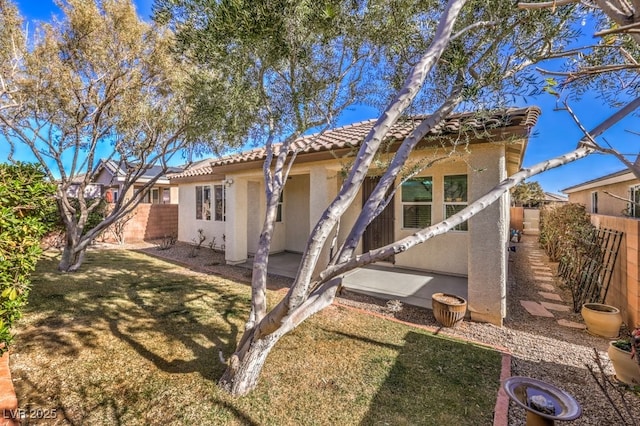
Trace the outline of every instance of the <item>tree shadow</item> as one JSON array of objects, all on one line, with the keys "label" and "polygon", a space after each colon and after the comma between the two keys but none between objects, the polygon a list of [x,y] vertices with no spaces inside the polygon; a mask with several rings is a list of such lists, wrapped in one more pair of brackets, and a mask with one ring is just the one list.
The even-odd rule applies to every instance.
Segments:
[{"label": "tree shadow", "polygon": [[[166,270],[158,271],[159,265],[150,259],[129,257],[125,252],[109,251],[108,268],[100,267],[104,263],[97,258],[104,255],[97,252],[89,253],[84,270],[78,273],[68,274],[47,272],[55,269],[55,260],[44,261],[38,268],[44,273],[34,275],[34,290],[27,310],[44,316],[21,333],[21,340],[71,356],[76,355],[81,347],[95,348],[97,335],[102,328],[97,326],[106,321],[113,337],[125,341],[164,372],[199,372],[205,378],[216,379],[211,375],[222,370],[203,366],[217,364],[210,360],[218,358],[218,351],[228,353],[233,350],[239,331],[238,325],[248,311],[249,297],[231,290],[225,285],[201,276],[186,276],[178,271]],[[179,342],[192,352],[192,359],[188,362],[166,359],[141,343],[135,337],[144,333],[163,335],[168,341]]]},{"label": "tree shadow", "polygon": [[[398,352],[386,379],[381,385],[370,404],[369,408],[360,425],[403,424],[425,424],[440,425],[449,423],[474,425],[483,424],[491,424],[495,399],[499,384],[500,354],[486,356],[490,350],[469,344],[415,332],[409,332],[404,336],[405,344],[397,348]],[[376,343],[367,339],[368,343]]]}]

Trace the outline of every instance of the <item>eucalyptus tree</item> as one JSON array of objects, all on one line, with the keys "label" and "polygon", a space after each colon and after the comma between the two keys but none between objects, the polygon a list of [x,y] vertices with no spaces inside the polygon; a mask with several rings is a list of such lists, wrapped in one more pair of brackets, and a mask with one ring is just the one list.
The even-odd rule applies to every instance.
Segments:
[{"label": "eucalyptus tree", "polygon": [[[200,127],[190,119],[191,111],[185,91],[179,90],[188,83],[189,68],[173,55],[174,38],[169,30],[140,21],[130,0],[104,0],[100,1],[70,0],[57,2],[65,16],[50,23],[40,23],[30,28],[23,24],[15,5],[8,0],[0,0],[0,127],[9,145],[10,159],[16,149],[26,147],[44,168],[50,180],[58,182],[56,199],[66,232],[66,242],[59,268],[63,271],[76,271],[82,263],[87,245],[111,224],[129,214],[141,198],[118,199],[115,206],[101,222],[89,229],[85,229],[89,216],[100,204],[99,199],[85,199],[85,189],[95,180],[101,155],[105,161],[113,160],[125,173],[122,192],[126,192],[136,180],[156,164],[166,171],[168,161],[186,148],[196,149],[202,133],[212,134],[213,129]],[[160,177],[162,172],[142,185],[141,192],[147,191]],[[70,191],[71,186],[78,186],[78,191]]]},{"label": "eucalyptus tree", "polygon": [[[461,223],[497,199],[518,181],[507,182],[479,202],[442,223],[418,232],[411,237],[356,257],[355,249],[367,226],[389,201],[387,195],[399,176],[409,176],[407,158],[418,142],[454,109],[474,105],[474,109],[494,107],[536,82],[528,67],[560,50],[577,36],[570,24],[575,17],[573,7],[560,12],[544,10],[519,13],[512,2],[499,0],[477,1],[452,0],[445,4],[435,1],[298,1],[276,0],[252,1],[160,0],[156,4],[156,20],[170,24],[177,34],[181,53],[210,72],[225,76],[232,97],[243,94],[251,105],[249,117],[251,124],[248,134],[231,134],[228,139],[248,137],[265,145],[268,155],[263,168],[266,186],[267,212],[254,264],[251,313],[244,332],[220,382],[230,392],[241,396],[255,387],[266,357],[281,337],[333,301],[343,272],[403,251]],[[292,141],[311,128],[326,128],[347,104],[374,98],[386,105],[378,121],[359,147],[336,198],[331,202],[310,234],[297,276],[287,295],[269,312],[265,302],[267,258],[279,197],[299,147]],[[322,250],[331,245],[342,215],[352,203],[380,150],[390,128],[405,112],[430,111],[432,115],[411,132],[389,161],[378,183],[345,241],[336,248],[327,264],[319,265]],[[200,79],[202,110],[206,115],[207,83],[217,88],[219,79]],[[538,171],[578,157],[571,155],[542,166]]]}]

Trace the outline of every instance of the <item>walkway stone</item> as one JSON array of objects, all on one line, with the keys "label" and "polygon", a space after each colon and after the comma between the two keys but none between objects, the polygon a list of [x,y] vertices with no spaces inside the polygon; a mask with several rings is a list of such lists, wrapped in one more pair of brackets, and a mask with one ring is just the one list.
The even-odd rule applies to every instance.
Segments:
[{"label": "walkway stone", "polygon": [[544,283],[536,283],[536,285],[537,287],[547,291],[551,292],[555,290],[555,288],[553,285]]},{"label": "walkway stone", "polygon": [[534,279],[537,281],[549,282],[553,282],[553,277],[551,276],[536,276]]},{"label": "walkway stone", "polygon": [[557,321],[558,324],[562,326],[571,328],[580,329],[586,329],[586,325],[584,324],[579,323],[563,319]]},{"label": "walkway stone", "polygon": [[521,299],[520,303],[531,315],[543,317],[548,317],[552,318],[555,316],[551,312],[546,309],[543,305],[537,302],[533,301],[522,301]]},{"label": "walkway stone", "polygon": [[558,304],[546,302],[545,303],[544,301],[540,303],[547,309],[557,311],[561,311],[566,312],[570,311],[570,310],[569,306]]},{"label": "walkway stone", "polygon": [[562,302],[562,300],[561,296],[556,293],[549,292],[545,292],[539,291],[541,292],[538,292],[541,296],[547,299],[557,301]]}]

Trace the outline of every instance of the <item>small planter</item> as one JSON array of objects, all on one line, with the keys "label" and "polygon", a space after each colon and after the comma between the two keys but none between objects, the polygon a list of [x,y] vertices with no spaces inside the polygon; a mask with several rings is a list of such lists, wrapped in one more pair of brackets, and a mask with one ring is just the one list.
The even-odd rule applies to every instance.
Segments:
[{"label": "small planter", "polygon": [[614,367],[616,379],[626,384],[633,385],[640,385],[640,366],[635,358],[631,359],[631,352],[622,349],[614,345],[615,341],[611,341],[607,353]]},{"label": "small planter", "polygon": [[598,336],[613,338],[618,337],[622,321],[622,317],[619,309],[613,306],[599,303],[585,303],[582,308],[581,313],[587,327],[588,332]]},{"label": "small planter", "polygon": [[445,293],[436,293],[432,295],[432,308],[436,320],[446,327],[455,327],[463,320],[466,313],[467,301],[463,298],[459,296]]}]

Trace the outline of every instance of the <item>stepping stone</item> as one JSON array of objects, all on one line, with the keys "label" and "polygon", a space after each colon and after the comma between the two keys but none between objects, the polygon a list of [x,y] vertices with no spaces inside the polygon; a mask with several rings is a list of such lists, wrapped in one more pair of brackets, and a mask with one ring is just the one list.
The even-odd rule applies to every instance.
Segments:
[{"label": "stepping stone", "polygon": [[542,301],[544,302],[541,302],[541,305],[547,309],[557,311],[561,311],[566,312],[570,311],[570,310],[569,306],[558,304],[546,302]]},{"label": "stepping stone", "polygon": [[558,294],[549,292],[545,292],[539,291],[541,292],[538,292],[541,296],[547,299],[557,301],[562,302],[562,298]]},{"label": "stepping stone", "polygon": [[550,272],[540,271],[534,271],[536,275],[536,277],[542,276],[543,277],[553,277],[554,275],[553,273],[549,271]]},{"label": "stepping stone", "polygon": [[550,312],[545,307],[538,303],[533,301],[522,301],[521,299],[520,303],[531,315],[543,317],[548,317],[552,318],[555,316]]},{"label": "stepping stone", "polygon": [[530,262],[530,265],[533,267],[545,267],[546,265],[544,263],[540,262]]},{"label": "stepping stone", "polygon": [[537,281],[548,282],[552,282],[554,281],[552,276],[538,276],[533,278]]},{"label": "stepping stone", "polygon": [[537,283],[537,287],[547,291],[554,291],[555,289],[556,288],[552,285],[551,284]]},{"label": "stepping stone", "polygon": [[580,329],[586,329],[586,325],[579,323],[563,319],[556,321],[559,325],[571,328]]}]

